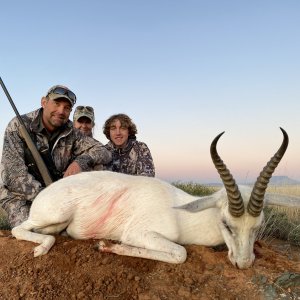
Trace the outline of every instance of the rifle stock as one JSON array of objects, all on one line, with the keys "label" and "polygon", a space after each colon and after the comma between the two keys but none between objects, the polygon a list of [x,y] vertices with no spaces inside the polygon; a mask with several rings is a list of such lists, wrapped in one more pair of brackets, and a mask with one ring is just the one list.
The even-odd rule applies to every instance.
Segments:
[{"label": "rifle stock", "polygon": [[46,186],[50,185],[53,182],[48,169],[43,160],[33,141],[26,128],[22,118],[21,117],[11,97],[8,92],[0,76],[0,83],[18,119],[20,123],[20,131],[27,145],[30,150],[35,161],[39,171],[43,179]]}]

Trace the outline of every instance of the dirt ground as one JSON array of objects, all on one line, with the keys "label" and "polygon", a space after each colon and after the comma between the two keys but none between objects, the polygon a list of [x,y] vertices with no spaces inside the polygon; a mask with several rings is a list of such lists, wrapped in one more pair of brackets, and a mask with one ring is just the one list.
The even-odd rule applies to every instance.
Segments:
[{"label": "dirt ground", "polygon": [[256,260],[252,268],[245,270],[238,270],[227,260],[227,251],[224,246],[217,249],[195,245],[187,246],[188,258],[184,264],[176,265],[143,259],[120,256],[114,254],[98,252],[95,248],[96,240],[78,241],[58,235],[56,243],[47,255],[37,258],[33,257],[33,243],[25,241],[18,241],[11,236],[9,231],[0,231],[0,299],[136,299],[140,300],[181,299],[300,299],[300,249],[296,248],[292,251],[290,246],[282,242],[268,246],[263,242],[257,242],[255,246]]}]

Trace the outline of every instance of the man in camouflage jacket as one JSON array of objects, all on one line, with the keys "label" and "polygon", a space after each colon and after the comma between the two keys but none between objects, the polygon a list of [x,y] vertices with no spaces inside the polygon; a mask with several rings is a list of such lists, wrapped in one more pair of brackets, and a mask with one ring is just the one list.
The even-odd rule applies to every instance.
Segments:
[{"label": "man in camouflage jacket", "polygon": [[103,127],[103,132],[110,141],[105,146],[112,154],[112,161],[108,164],[104,165],[104,169],[127,174],[154,177],[155,175],[155,169],[151,153],[148,147],[145,143],[136,140],[137,129],[135,124],[132,121],[130,117],[124,114],[118,114],[110,117],[105,123]]},{"label": "man in camouflage jacket", "polygon": [[[96,165],[108,163],[111,159],[111,154],[101,143],[90,137],[84,135],[78,130],[73,128],[73,123],[68,119],[73,106],[76,101],[76,97],[74,93],[64,86],[54,86],[48,92],[46,96],[41,99],[41,108],[22,116],[25,126],[37,147],[40,153],[44,152],[49,154],[47,159],[43,156],[45,162],[52,176],[53,181],[57,180],[61,178],[81,172],[90,170]],[[23,137],[20,132],[20,124],[19,119],[15,118],[10,121],[5,131],[1,165],[1,175],[3,184],[0,188],[0,204],[7,213],[10,226],[13,227],[18,225],[28,218],[30,206],[32,202],[37,195],[45,186],[42,177],[36,169],[35,163]]]}]

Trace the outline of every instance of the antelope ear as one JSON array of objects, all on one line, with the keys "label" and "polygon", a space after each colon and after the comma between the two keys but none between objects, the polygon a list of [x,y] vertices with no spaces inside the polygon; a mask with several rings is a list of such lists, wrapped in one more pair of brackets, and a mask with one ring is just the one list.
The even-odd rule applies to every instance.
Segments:
[{"label": "antelope ear", "polygon": [[266,193],[265,198],[265,203],[266,207],[268,205],[280,206],[296,208],[300,208],[300,197],[287,195],[275,194],[270,193]]},{"label": "antelope ear", "polygon": [[209,208],[213,208],[218,207],[218,203],[219,199],[212,195],[211,196],[207,196],[200,198],[196,200],[180,206],[176,206],[172,208],[177,209],[182,209],[191,212],[198,212]]}]

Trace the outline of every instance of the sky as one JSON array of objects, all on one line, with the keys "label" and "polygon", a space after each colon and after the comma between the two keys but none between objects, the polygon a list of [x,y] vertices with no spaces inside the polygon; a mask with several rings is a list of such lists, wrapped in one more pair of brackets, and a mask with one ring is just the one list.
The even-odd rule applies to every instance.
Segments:
[{"label": "sky", "polygon": [[[252,183],[283,141],[279,126],[287,130],[290,140],[288,149],[274,174],[300,180],[300,87],[300,2],[271,0],[261,1],[179,0],[116,0],[112,1],[92,0],[52,0],[0,1],[0,26],[1,30],[0,55],[0,74],[20,114],[40,108],[40,100],[51,86],[61,84],[68,86],[77,96],[77,105],[89,105],[95,108],[96,122],[94,136],[104,144],[108,142],[101,129],[106,119],[116,113],[126,113],[132,118],[138,129],[137,139],[146,143],[151,150],[158,178],[173,182],[177,181],[206,183],[221,182],[210,158],[210,145],[215,136],[225,131],[217,146],[218,152],[238,183]],[[8,122],[14,117],[14,112],[2,90],[0,94],[0,152],[2,151],[3,135]]]}]

